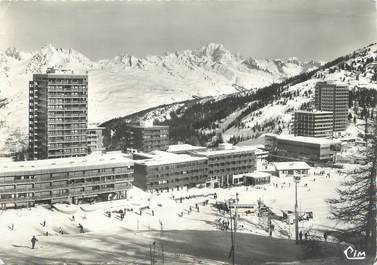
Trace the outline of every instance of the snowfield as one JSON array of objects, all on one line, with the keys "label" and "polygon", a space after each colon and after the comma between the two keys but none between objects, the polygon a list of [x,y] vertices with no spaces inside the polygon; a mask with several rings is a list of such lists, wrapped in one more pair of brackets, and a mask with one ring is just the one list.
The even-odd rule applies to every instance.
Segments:
[{"label": "snowfield", "polygon": [[[198,188],[161,193],[160,194],[145,192],[135,187],[128,192],[128,199],[79,205],[55,204],[51,209],[47,206],[39,206],[29,209],[8,209],[0,213],[0,253],[12,252],[16,251],[17,255],[34,255],[30,247],[30,240],[33,234],[38,238],[36,255],[52,256],[55,251],[60,251],[59,242],[67,242],[68,238],[79,248],[81,244],[86,245],[87,241],[94,248],[97,242],[90,240],[86,241],[86,237],[95,237],[100,240],[121,234],[125,231],[137,233],[147,232],[142,237],[148,237],[148,231],[160,231],[182,230],[221,231],[221,224],[223,220],[228,221],[230,216],[214,207],[215,202],[223,202],[231,198],[235,199],[238,193],[239,204],[257,204],[259,198],[277,214],[281,210],[294,210],[294,186],[292,180],[273,177],[271,184],[257,187],[250,187],[241,186],[224,189]],[[302,179],[298,186],[298,193],[299,211],[313,211],[313,219],[309,221],[301,221],[299,227],[300,231],[309,232],[310,236],[321,238],[323,231],[339,228],[339,224],[328,219],[329,213],[325,199],[336,196],[335,189],[343,179],[337,169],[323,168],[315,168],[308,176]],[[265,236],[269,236],[256,214],[246,214],[245,210],[237,209],[239,216],[237,227],[240,233],[244,233]],[[294,226],[274,219],[275,230],[272,237],[286,239],[294,237]],[[123,221],[117,212],[122,209],[128,209]],[[134,240],[137,246],[139,237],[137,234],[128,240]],[[194,258],[187,257],[189,264],[196,263]],[[80,234],[79,223],[84,227],[84,234]],[[212,193],[217,193],[217,199],[213,199]],[[319,171],[324,171],[325,175],[318,175]],[[0,254],[0,258],[6,258],[5,254]],[[202,204],[208,199],[208,205]],[[58,232],[63,229],[63,236]],[[329,178],[325,177],[326,173],[330,174]],[[198,204],[199,212],[195,209]],[[179,197],[183,197],[181,204]],[[46,220],[46,227],[42,225]],[[330,237],[330,241],[337,241]],[[107,212],[112,212],[110,217]],[[86,259],[85,253],[82,258]]]}]

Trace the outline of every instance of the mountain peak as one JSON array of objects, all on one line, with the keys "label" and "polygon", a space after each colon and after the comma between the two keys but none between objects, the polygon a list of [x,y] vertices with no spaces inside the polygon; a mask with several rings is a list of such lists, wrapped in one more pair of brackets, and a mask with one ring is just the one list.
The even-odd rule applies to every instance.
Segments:
[{"label": "mountain peak", "polygon": [[26,72],[37,73],[41,73],[45,68],[52,67],[60,67],[69,68],[75,70],[84,70],[93,68],[93,63],[87,57],[73,49],[69,48],[70,49],[57,48],[50,44],[46,44],[38,50],[33,53],[26,67]]},{"label": "mountain peak", "polygon": [[204,56],[211,58],[211,60],[215,62],[219,62],[219,63],[231,60],[232,54],[226,49],[225,49],[223,45],[218,43],[210,43],[207,45],[202,47],[200,51],[200,53],[203,57]]}]

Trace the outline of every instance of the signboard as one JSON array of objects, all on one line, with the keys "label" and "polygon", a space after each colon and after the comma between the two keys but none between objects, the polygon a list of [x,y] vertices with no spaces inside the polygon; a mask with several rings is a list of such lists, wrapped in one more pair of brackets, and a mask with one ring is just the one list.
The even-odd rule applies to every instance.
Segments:
[{"label": "signboard", "polygon": [[301,177],[299,176],[293,176],[294,180],[296,183],[300,182]]}]

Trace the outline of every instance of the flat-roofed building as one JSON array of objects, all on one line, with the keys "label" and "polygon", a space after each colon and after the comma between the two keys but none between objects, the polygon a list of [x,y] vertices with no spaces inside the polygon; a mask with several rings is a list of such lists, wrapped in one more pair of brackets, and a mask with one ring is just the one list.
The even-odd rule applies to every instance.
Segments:
[{"label": "flat-roofed building", "polygon": [[233,185],[244,185],[249,186],[249,185],[253,186],[260,185],[269,184],[271,180],[271,174],[265,172],[261,172],[257,171],[256,172],[234,175],[233,180]]},{"label": "flat-roofed building", "polygon": [[150,151],[156,150],[167,151],[169,143],[169,126],[155,126],[149,123],[141,123],[139,124],[129,124],[125,126],[125,135],[123,143],[127,151],[152,152]]},{"label": "flat-roofed building", "polygon": [[332,136],[333,130],[333,112],[329,111],[296,111],[294,114],[294,135],[297,136],[320,137],[328,137]]},{"label": "flat-roofed building", "polygon": [[277,162],[273,163],[277,176],[282,178],[286,177],[301,176],[299,177],[307,176],[311,168],[306,162],[296,161],[292,161],[288,162]]},{"label": "flat-roofed building", "polygon": [[197,151],[206,151],[207,149],[206,147],[200,146],[195,146],[188,144],[178,144],[174,145],[169,145],[167,151],[168,152],[179,154],[183,154],[192,152]]},{"label": "flat-roofed building", "polygon": [[168,190],[176,188],[178,189],[182,187],[194,187],[200,184],[204,184],[207,178],[207,159],[204,157],[197,157],[184,154],[177,154],[161,151],[154,151],[147,154],[136,154],[133,156],[140,160],[135,160],[135,176],[134,185],[144,190],[157,191]]},{"label": "flat-roofed building", "polygon": [[32,206],[37,203],[58,203],[56,202],[78,203],[86,201],[105,200],[126,198],[127,190],[132,187],[134,161],[124,154],[118,153],[110,153],[108,154],[99,154],[76,158],[64,158],[44,160],[36,160],[6,163],[0,164],[0,208],[28,206]]},{"label": "flat-roofed building", "polygon": [[220,144],[219,148],[210,150],[203,151],[193,152],[194,155],[205,157],[208,159],[208,177],[206,185],[208,186],[217,187],[232,185],[233,181],[232,182],[233,175],[244,173],[253,172],[256,168],[256,148],[251,146],[234,146],[230,144]]},{"label": "flat-roofed building", "polygon": [[288,135],[264,134],[265,142],[265,148],[269,151],[272,156],[281,160],[290,160],[295,159],[315,161],[333,161],[335,156],[337,152],[341,150],[341,141],[333,139],[320,138],[299,136]]},{"label": "flat-roofed building", "polygon": [[87,136],[88,78],[86,74],[75,74],[69,70],[48,68],[45,74],[33,74],[33,80],[29,82],[29,159],[45,159],[84,156],[88,154],[87,141]]},{"label": "flat-roofed building", "polygon": [[321,81],[316,84],[315,89],[315,109],[323,111],[329,111],[333,112],[333,128],[335,132],[345,130],[347,126],[347,121],[349,101],[349,90],[347,86],[343,85],[339,85],[329,81]]},{"label": "flat-roofed building", "polygon": [[90,126],[89,125],[87,132],[87,141],[88,151],[89,153],[101,151],[104,151],[105,149],[103,145],[103,132],[105,129],[104,127]]}]

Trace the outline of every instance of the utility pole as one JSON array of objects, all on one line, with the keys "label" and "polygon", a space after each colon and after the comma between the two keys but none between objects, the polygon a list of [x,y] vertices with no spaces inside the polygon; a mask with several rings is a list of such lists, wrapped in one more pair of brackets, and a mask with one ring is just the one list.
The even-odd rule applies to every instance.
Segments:
[{"label": "utility pole", "polygon": [[234,219],[234,223],[233,221],[234,227],[234,232],[233,237],[234,235],[233,244],[233,257],[232,262],[233,260],[233,265],[235,264],[235,260],[236,246],[236,239],[237,223],[237,216],[238,218],[237,210],[237,206],[238,205],[234,204],[235,209],[235,213],[233,217]]},{"label": "utility pole", "polygon": [[[232,257],[232,265],[235,265],[235,244],[236,236],[236,221],[237,209],[235,204],[229,200],[228,203],[229,207],[230,219],[231,239],[231,248],[229,256],[230,259],[230,254]],[[235,208],[235,213],[232,217],[231,205],[232,203]]]},{"label": "utility pole", "polygon": [[164,264],[164,249],[163,244],[161,241],[161,245],[162,257],[162,264]]},{"label": "utility pole", "polygon": [[231,212],[231,208],[229,208],[230,210],[230,220],[231,236],[231,246],[230,255],[232,255],[232,263],[233,265],[235,264],[234,255],[234,244],[233,229],[233,220],[232,220],[233,218]]},{"label": "utility pole", "polygon": [[298,213],[297,208],[298,210],[297,193],[297,184],[299,183],[300,179],[300,177],[298,176],[293,176],[295,184],[295,240],[297,245],[299,243],[299,239],[298,222]]}]

